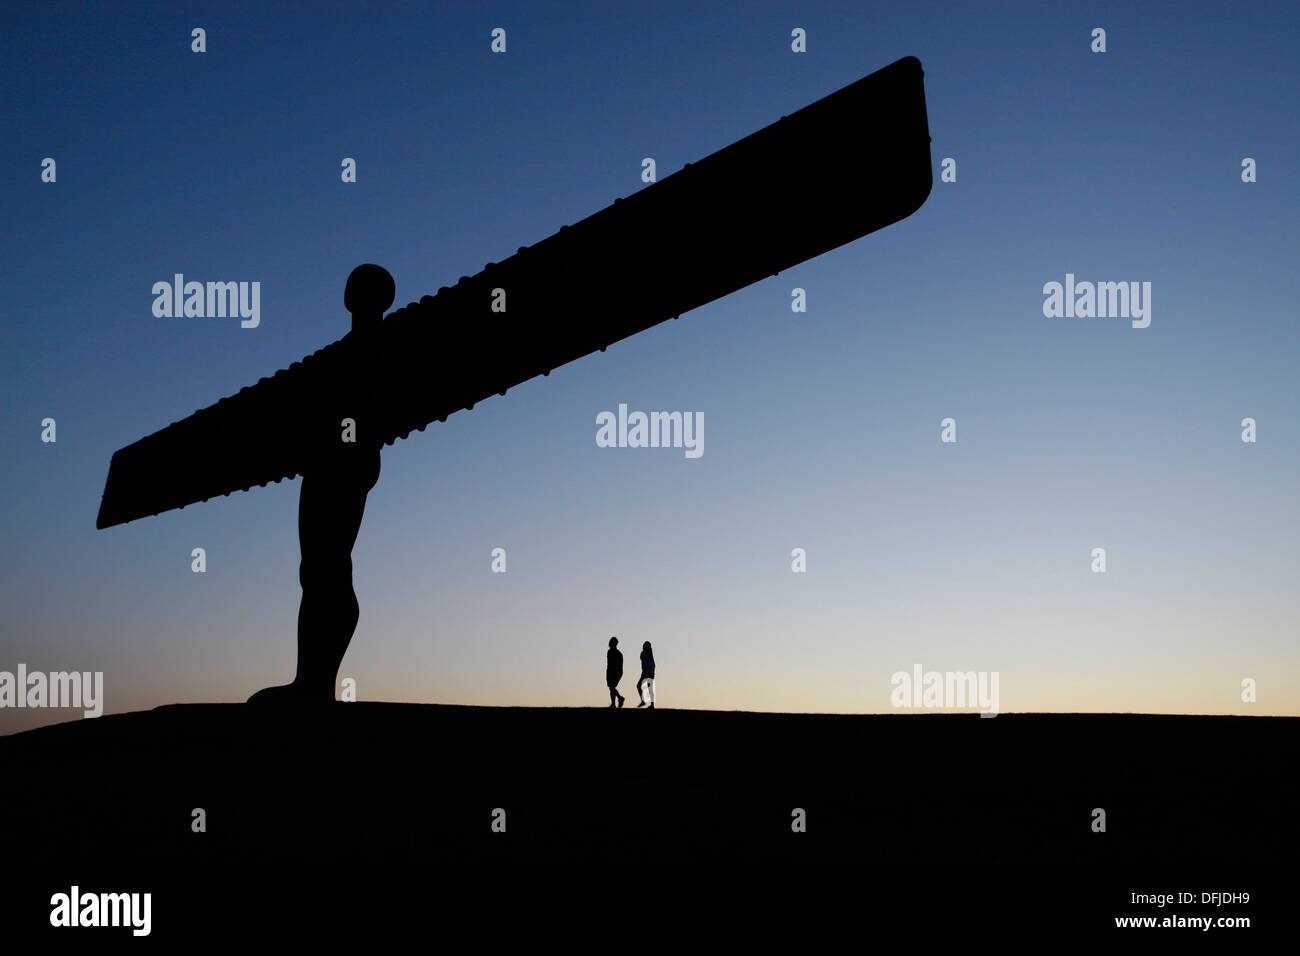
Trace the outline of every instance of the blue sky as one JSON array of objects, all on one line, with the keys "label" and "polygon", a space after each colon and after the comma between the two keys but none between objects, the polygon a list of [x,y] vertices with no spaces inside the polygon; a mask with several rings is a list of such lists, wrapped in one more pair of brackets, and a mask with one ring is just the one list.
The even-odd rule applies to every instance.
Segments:
[{"label": "blue sky", "polygon": [[[398,304],[416,300],[641,188],[641,158],[654,157],[661,177],[907,54],[923,62],[936,187],[912,218],[556,371],[388,448],[353,558],[362,619],[343,669],[363,698],[560,706],[601,704],[605,640],[655,643],[662,706],[887,713],[891,673],[912,669],[999,671],[1003,710],[1300,714],[1296,357],[1297,70],[1295,4],[800,4],[133,5],[125,10],[8,3],[1,33],[5,318],[0,327],[0,608],[0,670],[104,670],[108,713],[177,701],[234,700],[293,675],[297,603],[297,480],[97,532],[93,524],[112,451],[291,363],[348,331],[342,284],[358,262],[380,262],[396,277]],[[153,317],[151,285],[178,272],[192,279],[261,281],[261,323]],[[1044,317],[1042,285],[1070,273],[1080,280],[1152,282],[1152,323]],[[618,408],[703,412],[706,451],[597,448],[595,415]],[[71,716],[68,711],[3,711],[0,732]],[[797,184],[774,184],[771,202],[798,202]],[[357,158],[358,182],[340,182],[342,157]],[[490,30],[507,29],[507,53],[490,53]],[[957,182],[938,182],[943,157],[957,159]],[[507,549],[508,573],[490,572],[492,548]],[[807,549],[808,573],[790,572],[793,547]],[[190,52],[191,28],[207,30],[207,53]],[[1107,573],[1091,573],[1092,548],[1107,548]],[[807,313],[790,311],[792,287],[807,290]],[[1243,678],[1258,681],[1258,702],[1239,701]],[[57,160],[57,183],[40,182],[42,158]],[[939,442],[944,417],[957,420],[957,443]],[[208,571],[191,573],[191,548],[206,549]],[[808,53],[790,51],[792,28],[806,29]],[[1242,158],[1257,160],[1258,183],[1241,182]],[[1092,28],[1107,30],[1107,52],[1089,51]],[[1257,420],[1258,442],[1240,441],[1242,418]],[[44,417],[57,420],[57,443],[40,442]]]}]

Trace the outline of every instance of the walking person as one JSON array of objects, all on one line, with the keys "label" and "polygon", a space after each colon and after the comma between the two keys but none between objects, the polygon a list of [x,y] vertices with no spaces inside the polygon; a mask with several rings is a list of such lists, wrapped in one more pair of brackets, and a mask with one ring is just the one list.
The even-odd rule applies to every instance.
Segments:
[{"label": "walking person", "polygon": [[618,639],[612,636],[609,640],[609,648],[607,655],[606,681],[610,694],[610,709],[619,708],[623,706],[625,698],[617,690],[617,685],[621,679],[623,672],[623,658],[621,652],[617,649]]},{"label": "walking person", "polygon": [[646,693],[642,689],[644,684],[649,692],[648,709],[654,709],[654,689],[655,663],[650,642],[646,640],[640,653],[641,669],[641,675],[637,683],[637,690],[642,702],[637,707],[647,707]]}]

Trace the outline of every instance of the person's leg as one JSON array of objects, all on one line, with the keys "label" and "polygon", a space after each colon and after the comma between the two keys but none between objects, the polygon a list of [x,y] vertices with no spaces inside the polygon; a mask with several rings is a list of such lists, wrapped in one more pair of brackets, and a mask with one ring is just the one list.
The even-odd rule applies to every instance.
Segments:
[{"label": "person's leg", "polygon": [[609,685],[610,699],[610,708],[612,709],[617,707],[616,699],[618,695],[614,685]]}]

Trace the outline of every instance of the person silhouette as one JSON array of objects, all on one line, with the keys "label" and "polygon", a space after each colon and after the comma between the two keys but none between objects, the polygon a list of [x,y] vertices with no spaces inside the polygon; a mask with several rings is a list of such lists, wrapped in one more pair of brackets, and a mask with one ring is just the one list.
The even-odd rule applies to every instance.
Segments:
[{"label": "person silhouette", "polygon": [[636,686],[641,702],[638,707],[647,707],[646,696],[642,689],[644,684],[649,692],[650,698],[648,705],[648,709],[654,709],[654,689],[655,663],[650,641],[645,641],[640,654],[641,674]]},{"label": "person silhouette", "polygon": [[623,672],[623,658],[621,652],[617,649],[618,639],[612,636],[609,640],[609,648],[607,655],[606,681],[610,692],[610,709],[619,708],[623,706],[625,699],[617,690],[617,685],[621,679]]},{"label": "person silhouette", "polygon": [[[351,553],[357,537],[368,494],[380,477],[382,441],[368,401],[380,379],[375,347],[385,312],[395,300],[395,284],[391,274],[378,265],[364,264],[351,271],[345,287],[344,304],[352,316],[352,329],[343,340],[352,344],[340,354],[340,361],[347,361],[347,386],[328,396],[321,396],[323,408],[313,408],[311,447],[301,481],[298,522],[301,557],[299,577],[302,591],[297,630],[297,671],[293,682],[259,690],[248,703],[334,702],[336,674],[359,621],[359,606],[353,586]],[[346,418],[353,421],[351,436],[341,425]]]}]

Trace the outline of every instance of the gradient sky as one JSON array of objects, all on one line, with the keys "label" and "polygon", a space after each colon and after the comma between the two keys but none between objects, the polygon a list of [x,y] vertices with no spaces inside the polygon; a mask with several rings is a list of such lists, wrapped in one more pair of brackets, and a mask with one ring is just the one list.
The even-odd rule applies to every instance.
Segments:
[{"label": "gradient sky", "polygon": [[[109,714],[178,701],[234,701],[293,676],[298,599],[297,479],[97,532],[94,521],[113,451],[294,361],[348,331],[342,286],[355,264],[377,261],[394,274],[403,305],[640,189],[641,158],[655,157],[660,178],[907,54],[923,62],[936,184],[928,203],[909,219],[517,388],[388,448],[353,557],[362,618],[340,675],[356,678],[360,698],[474,704],[602,705],[605,641],[619,634],[633,685],[640,642],[655,643],[662,707],[889,713],[890,674],[902,669],[998,671],[1002,710],[1300,714],[1297,196],[1300,191],[1296,4],[797,3],[301,4],[6,4],[0,34],[4,316],[0,329],[0,669],[104,671]],[[189,279],[261,281],[261,324],[153,317],[151,285],[179,271]],[[1082,280],[1152,282],[1152,322],[1044,318],[1042,286],[1070,272]],[[632,409],[704,412],[705,451],[597,448],[595,415],[623,402]],[[77,716],[69,710],[0,710],[0,733]],[[798,185],[774,182],[770,203],[799,203]],[[939,183],[939,160],[956,157],[958,182]],[[358,159],[358,183],[340,183],[342,157]],[[939,421],[957,419],[958,443],[941,444]],[[508,573],[490,573],[492,548],[507,548]],[[208,53],[190,53],[192,27],[206,28]],[[1107,548],[1108,573],[1090,572],[1092,548]],[[791,573],[791,548],[807,549],[808,573]],[[495,26],[507,29],[508,53],[488,51]],[[793,286],[807,289],[808,313],[791,313]],[[1256,158],[1259,182],[1241,183],[1240,161]],[[57,184],[39,181],[45,156],[58,160]],[[190,572],[192,547],[206,548],[208,572]],[[792,28],[807,30],[808,53],[790,52]],[[1089,52],[1095,26],[1107,29],[1107,53]],[[44,417],[57,419],[57,444],[39,440]],[[1258,703],[1239,701],[1245,677],[1258,681]],[[1258,443],[1239,440],[1246,416],[1258,421]]]}]

